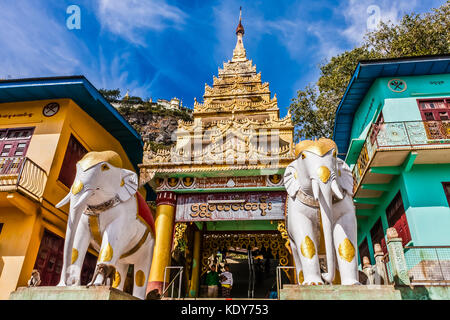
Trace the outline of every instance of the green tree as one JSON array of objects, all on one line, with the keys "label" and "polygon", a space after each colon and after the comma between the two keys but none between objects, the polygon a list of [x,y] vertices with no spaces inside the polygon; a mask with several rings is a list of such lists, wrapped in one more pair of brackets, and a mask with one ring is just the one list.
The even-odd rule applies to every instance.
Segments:
[{"label": "green tree", "polygon": [[98,90],[109,103],[114,102],[119,100],[121,95],[120,90],[121,89],[100,89]]},{"label": "green tree", "polygon": [[333,129],[336,110],[344,94],[349,81],[359,61],[383,58],[391,58],[411,56],[446,54],[450,53],[450,0],[441,6],[427,13],[421,14],[406,14],[397,25],[390,22],[381,22],[377,30],[366,33],[363,42],[360,46],[331,58],[329,62],[320,65],[320,76],[316,84],[307,86],[303,89],[298,91],[290,106],[290,111],[295,127],[295,139],[309,139],[319,137],[326,137],[331,138]]}]

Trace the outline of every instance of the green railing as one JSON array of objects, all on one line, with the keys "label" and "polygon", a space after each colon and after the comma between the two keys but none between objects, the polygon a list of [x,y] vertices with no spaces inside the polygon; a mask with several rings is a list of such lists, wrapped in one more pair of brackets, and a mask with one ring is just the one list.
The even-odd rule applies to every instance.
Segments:
[{"label": "green railing", "polygon": [[419,284],[419,283],[430,284],[439,284],[448,285],[450,282],[450,246],[406,246],[404,249],[405,258],[409,276],[412,283]]},{"label": "green railing", "polygon": [[356,191],[365,173],[372,158],[377,150],[386,150],[424,148],[448,144],[450,147],[450,119],[443,121],[414,121],[392,122],[387,122],[379,124],[373,124],[364,143],[359,156],[353,169],[354,185],[354,191]]},{"label": "green railing", "polygon": [[30,159],[26,157],[0,157],[0,192],[10,192],[19,191],[29,196],[38,201],[42,200],[42,197],[47,179],[47,173],[43,169]]}]

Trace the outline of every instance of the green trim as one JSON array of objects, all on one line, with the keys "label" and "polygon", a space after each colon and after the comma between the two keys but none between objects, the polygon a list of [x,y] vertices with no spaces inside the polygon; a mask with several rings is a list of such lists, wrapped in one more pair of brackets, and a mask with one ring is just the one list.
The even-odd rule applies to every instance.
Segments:
[{"label": "green trim", "polygon": [[381,199],[379,198],[356,198],[353,200],[355,204],[356,203],[369,204],[377,205],[381,203]]},{"label": "green trim", "polygon": [[403,167],[405,172],[409,172],[411,169],[418,154],[418,153],[414,151],[415,152],[410,152],[407,157],[405,161],[404,162],[402,167]]},{"label": "green trim", "polygon": [[361,185],[361,189],[369,190],[382,191],[387,191],[391,190],[391,185],[390,183],[388,184],[363,184]]},{"label": "green trim", "polygon": [[367,217],[372,215],[373,214],[373,210],[371,209],[357,209],[356,212],[356,216],[362,216]]},{"label": "green trim", "polygon": [[365,139],[352,139],[349,146],[345,161],[348,165],[356,163],[362,148],[365,142]]},{"label": "green trim", "polygon": [[371,167],[370,170],[371,173],[382,174],[396,175],[400,175],[402,173],[403,169],[402,167],[396,166],[381,166],[379,167]]},{"label": "green trim", "polygon": [[281,187],[261,187],[239,188],[227,188],[195,189],[185,189],[169,190],[178,194],[191,193],[204,193],[233,192],[237,192],[258,191],[284,191],[286,190],[284,186],[279,186]]}]

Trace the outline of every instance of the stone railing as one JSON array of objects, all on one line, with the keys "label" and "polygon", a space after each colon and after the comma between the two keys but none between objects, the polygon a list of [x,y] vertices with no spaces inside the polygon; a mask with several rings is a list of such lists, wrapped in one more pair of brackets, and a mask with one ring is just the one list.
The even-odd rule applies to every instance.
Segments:
[{"label": "stone railing", "polygon": [[0,157],[0,192],[10,192],[19,191],[29,196],[35,200],[41,201],[47,179],[47,173],[39,166],[30,159],[26,157]]},{"label": "stone railing", "polygon": [[394,227],[387,230],[387,247],[388,253],[384,254],[379,243],[374,245],[375,257],[376,264],[372,266],[368,257],[364,255],[362,263],[362,271],[365,275],[364,284],[388,284],[411,285],[439,285],[448,286],[450,283],[450,246],[402,246],[402,241]]},{"label": "stone railing", "polygon": [[385,150],[408,149],[432,147],[436,147],[440,145],[450,145],[450,119],[443,121],[414,121],[392,122],[387,122],[379,124],[373,124],[368,134],[359,156],[353,169],[354,182],[354,192],[358,189],[361,180],[365,173],[372,158],[377,150]]}]

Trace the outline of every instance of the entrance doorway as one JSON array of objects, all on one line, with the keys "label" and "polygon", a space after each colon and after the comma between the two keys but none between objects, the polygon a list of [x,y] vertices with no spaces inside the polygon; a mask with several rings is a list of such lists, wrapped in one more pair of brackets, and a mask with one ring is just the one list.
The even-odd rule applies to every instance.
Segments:
[{"label": "entrance doorway", "polygon": [[[287,265],[288,259],[288,252],[286,249],[284,240],[278,232],[272,233],[206,233],[204,236],[202,260],[202,273],[200,285],[200,297],[207,297],[206,277],[210,269],[211,265],[215,265],[219,274],[224,271],[225,265],[228,265],[233,277],[233,286],[231,293],[231,298],[268,298],[271,290],[276,291],[276,267],[280,265]],[[219,297],[221,297],[220,290],[219,291]]]}]

